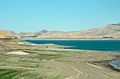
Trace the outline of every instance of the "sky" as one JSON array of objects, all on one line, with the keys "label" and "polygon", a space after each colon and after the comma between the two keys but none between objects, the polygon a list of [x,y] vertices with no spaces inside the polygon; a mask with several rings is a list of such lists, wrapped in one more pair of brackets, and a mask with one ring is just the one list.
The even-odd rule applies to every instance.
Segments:
[{"label": "sky", "polygon": [[21,32],[28,32],[39,31],[43,29],[49,30],[64,31],[76,31],[89,29],[93,28],[97,28],[106,25],[111,24],[120,23],[120,0],[0,0],[0,29],[4,29],[9,30]]}]

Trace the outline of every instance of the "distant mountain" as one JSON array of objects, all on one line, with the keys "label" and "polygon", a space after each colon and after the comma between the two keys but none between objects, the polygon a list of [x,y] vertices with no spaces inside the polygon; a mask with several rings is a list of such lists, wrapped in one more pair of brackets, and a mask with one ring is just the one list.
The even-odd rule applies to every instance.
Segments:
[{"label": "distant mountain", "polygon": [[34,32],[24,32],[16,33],[16,36],[20,39],[35,39],[39,38],[42,34],[47,33],[49,32],[46,30],[40,30],[42,31]]},{"label": "distant mountain", "polygon": [[111,24],[100,28],[96,28],[83,31],[73,31],[69,32],[57,31],[50,31],[44,30],[37,32],[23,33],[19,33],[16,35],[20,36],[21,39],[119,39],[120,37],[120,24]]},{"label": "distant mountain", "polygon": [[44,30],[36,32],[30,32],[26,33],[26,32],[15,33],[18,38],[21,39],[120,39],[120,24],[112,24],[98,28],[91,29],[83,31],[72,31],[68,32],[60,31],[52,31]]}]

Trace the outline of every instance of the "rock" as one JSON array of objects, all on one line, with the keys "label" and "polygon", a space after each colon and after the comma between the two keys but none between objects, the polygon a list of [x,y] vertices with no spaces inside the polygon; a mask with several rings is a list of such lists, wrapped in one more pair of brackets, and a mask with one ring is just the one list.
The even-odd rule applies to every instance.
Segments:
[{"label": "rock", "polygon": [[120,70],[120,60],[115,60],[110,62],[109,61],[109,65],[113,67],[115,69]]}]

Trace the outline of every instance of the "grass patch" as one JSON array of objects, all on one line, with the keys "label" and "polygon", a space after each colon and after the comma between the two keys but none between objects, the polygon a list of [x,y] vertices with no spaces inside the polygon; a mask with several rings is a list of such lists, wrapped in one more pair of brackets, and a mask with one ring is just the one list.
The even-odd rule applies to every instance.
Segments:
[{"label": "grass patch", "polygon": [[0,69],[0,79],[14,79],[12,78],[20,74],[21,73],[23,72],[21,71],[20,71],[9,69]]},{"label": "grass patch", "polygon": [[[17,69],[0,69],[0,79],[41,79],[45,78],[38,73],[28,71]],[[37,76],[37,77],[36,78],[36,76]]]},{"label": "grass patch", "polygon": [[49,60],[61,58],[63,56],[60,54],[39,54],[38,56],[39,60],[45,59]]}]

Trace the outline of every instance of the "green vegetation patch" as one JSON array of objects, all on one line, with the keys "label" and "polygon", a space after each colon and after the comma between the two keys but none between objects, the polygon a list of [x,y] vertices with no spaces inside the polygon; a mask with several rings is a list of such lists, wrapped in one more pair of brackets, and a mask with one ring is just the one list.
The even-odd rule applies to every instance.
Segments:
[{"label": "green vegetation patch", "polygon": [[44,77],[37,73],[37,74],[33,72],[23,70],[17,69],[0,69],[0,79],[43,79]]},{"label": "green vegetation patch", "polygon": [[[12,79],[16,76],[22,73],[22,71],[13,70],[11,69],[0,69],[0,79]],[[16,77],[15,79],[17,79]]]},{"label": "green vegetation patch", "polygon": [[39,54],[38,57],[40,60],[47,59],[47,60],[58,59],[64,56],[60,55],[62,54]]}]

